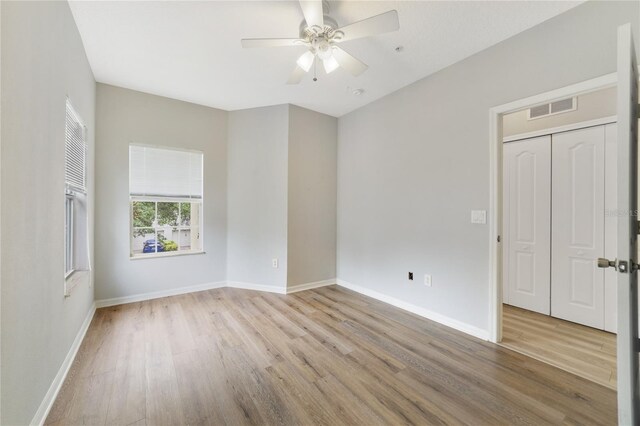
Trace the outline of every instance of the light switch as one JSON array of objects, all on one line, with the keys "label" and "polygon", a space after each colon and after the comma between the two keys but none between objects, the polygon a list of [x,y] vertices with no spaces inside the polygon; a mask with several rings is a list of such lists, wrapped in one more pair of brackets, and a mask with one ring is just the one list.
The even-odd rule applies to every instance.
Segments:
[{"label": "light switch", "polygon": [[471,213],[471,223],[476,224],[486,224],[486,210],[472,210]]}]

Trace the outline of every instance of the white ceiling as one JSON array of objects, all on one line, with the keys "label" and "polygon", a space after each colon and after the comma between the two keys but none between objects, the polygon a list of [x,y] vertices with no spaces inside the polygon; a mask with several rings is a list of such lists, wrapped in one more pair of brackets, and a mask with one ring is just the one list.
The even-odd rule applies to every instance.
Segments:
[{"label": "white ceiling", "polygon": [[[353,77],[340,68],[328,76],[318,66],[318,82],[313,82],[309,74],[297,87],[284,84],[305,47],[286,47],[259,49],[241,49],[240,38],[297,37],[299,24],[303,18],[298,1],[211,1],[197,2],[175,1],[69,1],[79,29],[96,81],[227,110],[290,103],[335,116],[340,116],[469,56],[578,5],[581,1],[341,1],[331,2],[331,14],[341,26],[393,9],[399,12],[400,31],[343,43],[342,47],[370,66],[360,77]],[[361,96],[352,95],[352,91],[359,88],[365,89]],[[396,53],[394,47],[404,46],[403,53]]]}]

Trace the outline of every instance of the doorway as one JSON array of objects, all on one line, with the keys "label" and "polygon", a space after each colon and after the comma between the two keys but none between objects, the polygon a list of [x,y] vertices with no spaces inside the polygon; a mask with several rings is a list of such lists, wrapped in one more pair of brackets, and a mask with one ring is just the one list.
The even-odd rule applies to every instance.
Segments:
[{"label": "doorway", "polygon": [[[604,220],[605,198],[605,173],[615,178],[615,172],[605,172],[605,149],[610,149],[606,136],[615,141],[615,93],[612,103],[613,115],[595,117],[588,114],[589,106],[584,100],[615,92],[616,74],[611,74],[491,109],[492,176],[490,231],[492,239],[490,280],[491,284],[490,335],[492,341],[615,389],[616,340],[610,325],[615,323],[615,311],[605,312],[606,304],[615,302],[604,297],[605,279],[614,283],[609,299],[615,296],[615,276],[601,270],[593,273],[593,251],[599,251],[597,257],[605,257],[604,246],[615,248],[616,242],[606,240],[605,226],[615,230],[615,224]],[[594,193],[566,196],[572,176],[564,169],[569,155],[580,144],[584,145],[583,166],[600,161],[596,168],[582,167],[582,172],[589,171],[581,178],[595,181],[588,189]],[[575,249],[568,241],[578,225],[593,230],[583,248],[573,253],[566,250]],[[578,215],[571,228],[561,225],[572,221],[566,215],[577,208],[583,212],[595,209],[603,210],[597,220],[587,214]],[[518,191],[530,191],[529,196],[519,199],[513,185],[505,189],[504,182],[514,181],[515,173],[521,177]],[[567,264],[554,259],[552,252],[576,260],[568,269]],[[519,233],[518,247],[508,250],[509,239]],[[519,225],[536,220],[536,225],[525,230]],[[512,214],[520,214],[519,221],[509,219]],[[574,200],[583,200],[586,204],[577,207]],[[608,199],[611,208],[615,208],[615,199]],[[570,283],[573,277],[575,286],[561,285]],[[592,260],[580,262],[581,257]]]}]

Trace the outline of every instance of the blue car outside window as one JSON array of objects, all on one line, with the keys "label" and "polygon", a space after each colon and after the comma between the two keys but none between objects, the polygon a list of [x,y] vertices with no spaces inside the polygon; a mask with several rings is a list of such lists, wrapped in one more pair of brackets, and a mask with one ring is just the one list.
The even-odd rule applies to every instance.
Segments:
[{"label": "blue car outside window", "polygon": [[151,239],[144,242],[143,253],[147,253],[162,252],[164,251],[164,245],[161,241],[157,242],[155,239]]}]

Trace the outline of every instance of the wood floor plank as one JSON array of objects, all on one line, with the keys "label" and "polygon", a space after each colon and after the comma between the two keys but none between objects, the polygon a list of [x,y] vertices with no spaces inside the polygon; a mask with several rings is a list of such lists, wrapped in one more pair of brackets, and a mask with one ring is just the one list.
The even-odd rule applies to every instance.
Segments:
[{"label": "wood floor plank", "polygon": [[285,363],[276,363],[265,370],[271,375],[274,385],[274,389],[281,394],[283,399],[290,399],[300,408],[297,412],[303,412],[306,414],[299,421],[300,424],[307,423],[309,418],[312,418],[317,425],[328,425],[343,424],[352,420],[346,413],[338,409],[317,387],[317,383],[308,381]]},{"label": "wood floor plank", "polygon": [[[503,424],[614,424],[617,420],[615,391],[503,347],[485,342],[335,285],[285,296],[230,288],[217,289],[98,310],[61,391],[47,419],[47,424],[170,425],[323,425],[452,424],[486,425]],[[564,353],[574,344],[581,351],[600,349],[605,355],[614,352],[615,343],[582,329],[579,334],[546,320],[539,327],[540,333],[564,335],[567,341],[554,344],[554,350]],[[506,335],[519,336],[530,343],[536,327],[535,316],[523,315],[520,330],[508,324],[514,313],[505,314]],[[584,356],[583,362],[596,362],[604,356],[600,353]]]},{"label": "wood floor plank", "polygon": [[266,368],[274,362],[282,361],[283,357],[270,340],[261,335],[254,325],[259,323],[259,321],[249,321],[242,313],[235,309],[230,309],[222,315],[232,333],[242,342],[241,344],[250,355],[261,367]]},{"label": "wood floor plank", "polygon": [[324,377],[327,373],[323,367],[314,362],[314,359],[297,347],[289,336],[274,324],[266,319],[261,321],[254,321],[251,325],[266,339],[274,346],[276,350],[281,356],[280,361],[289,363],[297,368],[298,374],[304,375],[309,381],[313,381],[319,378]]},{"label": "wood floor plank", "polygon": [[[293,304],[291,305],[284,301],[280,295],[270,294],[265,294],[261,296],[276,308],[274,309],[279,309],[288,319],[296,324],[306,332],[311,335],[322,344],[334,351],[338,351],[342,355],[348,354],[354,349],[347,338],[343,339],[327,331],[315,322],[305,313],[297,310],[295,307],[301,304]],[[315,310],[308,310],[309,314],[315,312]],[[294,307],[294,309],[289,309],[289,307]],[[288,300],[294,300],[292,297]]]},{"label": "wood floor plank", "polygon": [[106,372],[82,378],[77,385],[77,391],[74,395],[69,411],[66,418],[61,424],[77,425],[79,424],[86,425],[102,425],[106,424],[109,399],[114,382],[114,372]]},{"label": "wood floor plank", "polygon": [[171,332],[168,305],[171,301],[165,298],[150,301],[149,308],[145,317],[145,361],[146,383],[146,422],[155,425],[174,425],[184,422],[185,416],[182,408],[173,358],[172,348],[181,343],[182,338],[172,344],[170,338],[176,335]]},{"label": "wood floor plank", "polygon": [[[513,389],[505,393],[500,386],[495,386],[496,382],[491,376],[483,377],[488,382],[482,386],[477,385],[477,377],[481,374],[477,373],[477,366],[473,368],[456,358],[455,354],[450,351],[443,353],[437,350],[429,349],[427,356],[422,356],[394,342],[383,339],[356,323],[347,321],[345,325],[357,330],[356,334],[384,346],[385,350],[391,353],[419,374],[427,375],[432,378],[437,377],[449,385],[456,385],[460,393],[465,394],[472,400],[481,401],[483,406],[489,407],[492,411],[503,410],[508,417],[516,418],[520,421],[527,420],[540,422],[544,420],[537,414],[522,409],[522,404],[527,401],[518,398],[518,404],[514,404],[516,396],[513,395]],[[499,399],[506,400],[507,404],[496,404]],[[442,375],[446,368],[446,375]]]},{"label": "wood floor plank", "polygon": [[501,344],[506,347],[548,363],[612,389],[616,389],[616,338],[615,334],[610,333],[507,305],[503,305],[503,340]]},{"label": "wood floor plank", "polygon": [[253,367],[251,361],[240,348],[224,348],[222,351],[225,369],[233,372],[233,381],[253,403],[255,410],[255,414],[249,416],[255,424],[296,424],[287,405],[282,403],[276,392],[272,389],[272,384],[264,377],[268,374],[264,369]]},{"label": "wood floor plank", "polygon": [[216,391],[212,386],[212,383],[206,373],[206,362],[208,358],[204,356],[200,349],[195,349],[174,355],[174,362],[180,395],[181,403],[185,417],[184,421],[190,425],[223,424],[224,422],[223,412],[217,404]]},{"label": "wood floor plank", "polygon": [[130,424],[146,418],[146,363],[144,329],[137,329],[132,325],[131,332],[122,334],[114,377],[114,383],[109,400],[107,419],[107,424]]},{"label": "wood floor plank", "polygon": [[224,362],[222,350],[229,347],[224,345],[216,339],[216,336],[205,336],[200,339],[201,342],[199,351],[201,359],[201,364],[203,368],[203,378],[209,381],[210,386],[214,391],[214,398],[210,403],[216,412],[216,415],[221,414],[225,421],[221,424],[237,425],[254,423],[258,424],[261,419],[253,402],[244,395],[238,388],[234,379],[235,370],[226,368]]}]

